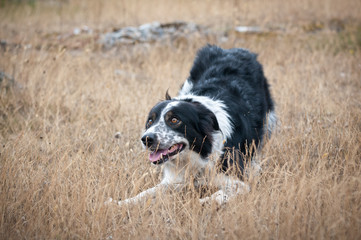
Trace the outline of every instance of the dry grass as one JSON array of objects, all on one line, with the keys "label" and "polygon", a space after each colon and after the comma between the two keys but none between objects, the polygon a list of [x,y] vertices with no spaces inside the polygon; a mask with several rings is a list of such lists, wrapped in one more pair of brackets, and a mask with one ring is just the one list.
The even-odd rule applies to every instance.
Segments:
[{"label": "dry grass", "polygon": [[[54,5],[41,2],[33,6],[9,4],[0,9],[0,38],[9,42],[6,50],[0,48],[0,69],[15,77],[16,85],[5,79],[0,84],[0,238],[5,239],[146,239],[359,239],[361,235],[361,48],[359,2],[350,0],[302,1],[286,3],[282,1],[201,1],[130,1],[64,1]],[[150,165],[140,145],[139,138],[149,108],[163,97],[167,88],[173,96],[187,75],[197,49],[207,42],[218,44],[224,47],[246,47],[258,53],[271,85],[281,125],[262,153],[266,163],[262,176],[249,180],[253,190],[249,194],[240,196],[223,206],[201,206],[196,200],[197,192],[173,193],[158,197],[155,204],[146,203],[127,208],[119,208],[102,204],[109,197],[128,197],[159,183],[159,170]],[[73,27],[87,24],[97,32],[104,32],[115,27],[139,24],[155,20],[163,21],[184,20],[209,25],[214,31],[222,32],[237,24],[250,24],[281,27],[284,32],[257,36],[230,36],[227,42],[219,43],[216,37],[200,37],[172,44],[121,47],[104,53],[97,45],[96,38],[69,38],[65,43],[53,36],[70,32]],[[345,30],[339,33],[325,29],[312,34],[304,30],[316,23],[326,24],[333,19],[343,22]],[[113,138],[116,131],[121,132],[121,139]]]}]

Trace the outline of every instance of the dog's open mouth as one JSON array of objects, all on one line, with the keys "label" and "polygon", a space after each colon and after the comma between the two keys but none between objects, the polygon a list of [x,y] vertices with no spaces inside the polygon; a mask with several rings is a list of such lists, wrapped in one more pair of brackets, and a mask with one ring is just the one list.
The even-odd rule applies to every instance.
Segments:
[{"label": "dog's open mouth", "polygon": [[186,144],[180,143],[172,145],[170,148],[166,149],[158,149],[150,153],[149,157],[150,161],[154,164],[160,164],[165,162],[169,160],[169,158],[179,153],[184,150]]}]

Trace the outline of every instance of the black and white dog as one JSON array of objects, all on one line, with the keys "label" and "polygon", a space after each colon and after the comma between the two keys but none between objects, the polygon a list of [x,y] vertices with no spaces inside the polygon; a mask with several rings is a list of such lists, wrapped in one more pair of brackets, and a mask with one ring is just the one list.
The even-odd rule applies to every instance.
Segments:
[{"label": "black and white dog", "polygon": [[[163,171],[163,179],[160,184],[139,194],[135,197],[117,202],[121,204],[138,201],[146,197],[154,196],[157,190],[186,183],[189,176],[193,176],[197,185],[210,185],[218,187],[218,191],[201,201],[215,200],[220,203],[227,201],[232,196],[249,191],[249,186],[236,176],[227,174],[227,170],[233,167],[243,172],[246,152],[253,146],[260,148],[265,137],[270,135],[276,123],[276,116],[274,112],[274,106],[266,79],[261,65],[257,60],[257,55],[246,50],[238,48],[226,50],[209,45],[199,50],[189,77],[181,88],[177,97],[172,98],[166,93],[166,100],[160,102],[152,108],[147,119],[145,132],[141,139],[144,146],[150,150],[149,159],[151,163],[164,166]],[[214,169],[213,180],[207,180],[207,171]]]}]

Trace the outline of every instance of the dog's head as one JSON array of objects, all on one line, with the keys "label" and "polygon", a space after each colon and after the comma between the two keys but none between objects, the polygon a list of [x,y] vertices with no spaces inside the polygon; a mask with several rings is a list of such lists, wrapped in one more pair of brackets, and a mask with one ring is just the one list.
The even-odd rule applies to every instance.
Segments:
[{"label": "dog's head", "polygon": [[172,99],[167,95],[165,101],[160,102],[153,107],[150,112],[146,124],[146,129],[141,139],[144,146],[150,150],[149,160],[154,164],[159,164],[176,159],[182,155],[186,156],[187,152],[192,151],[198,154],[204,159],[212,153],[213,135],[215,132],[219,132],[219,126],[215,115],[208,109],[199,102],[195,102],[190,99],[176,100],[178,99]]}]

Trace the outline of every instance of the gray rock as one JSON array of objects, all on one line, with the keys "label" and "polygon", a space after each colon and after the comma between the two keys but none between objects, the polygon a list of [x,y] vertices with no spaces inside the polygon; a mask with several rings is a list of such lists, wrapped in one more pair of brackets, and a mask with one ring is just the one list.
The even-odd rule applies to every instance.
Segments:
[{"label": "gray rock", "polygon": [[202,31],[201,27],[193,23],[181,22],[174,22],[162,24],[158,22],[147,23],[139,26],[140,27],[125,27],[115,31],[108,33],[103,34],[100,38],[100,42],[104,47],[109,48],[117,44],[124,44],[145,43],[165,40],[166,39],[174,39],[174,37],[180,37],[188,36],[196,32]]},{"label": "gray rock", "polygon": [[235,31],[241,33],[261,33],[262,31],[262,29],[260,27],[256,26],[237,26],[239,27],[235,27]]}]

